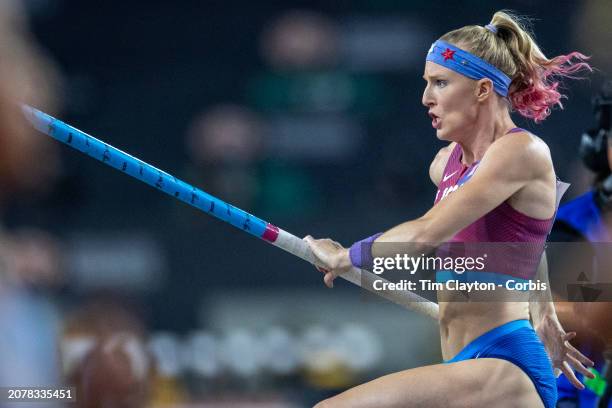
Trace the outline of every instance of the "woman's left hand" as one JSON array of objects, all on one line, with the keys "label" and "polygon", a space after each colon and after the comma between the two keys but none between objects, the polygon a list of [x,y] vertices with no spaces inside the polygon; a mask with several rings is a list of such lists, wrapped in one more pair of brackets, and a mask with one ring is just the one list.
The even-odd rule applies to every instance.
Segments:
[{"label": "woman's left hand", "polygon": [[324,278],[324,282],[328,287],[332,288],[334,279],[341,274],[348,271],[352,267],[349,254],[349,250],[337,242],[330,239],[315,239],[309,235],[303,238],[308,244],[315,257],[315,265],[317,269],[325,274]]},{"label": "woman's left hand", "polygon": [[593,367],[594,363],[569,343],[576,336],[575,332],[566,333],[556,316],[544,317],[536,327],[536,331],[544,344],[552,362],[555,373],[562,372],[573,385],[580,390],[584,389],[584,385],[579,381],[574,372],[574,369],[589,378],[594,378],[594,374],[589,371],[585,366]]}]

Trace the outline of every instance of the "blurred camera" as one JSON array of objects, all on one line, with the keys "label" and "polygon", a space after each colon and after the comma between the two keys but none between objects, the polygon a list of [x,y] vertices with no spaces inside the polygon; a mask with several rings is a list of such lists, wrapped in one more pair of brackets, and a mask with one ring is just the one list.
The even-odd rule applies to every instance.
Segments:
[{"label": "blurred camera", "polygon": [[599,94],[593,98],[593,106],[596,119],[598,123],[597,128],[591,129],[582,134],[579,152],[584,164],[591,170],[599,175],[605,176],[610,174],[610,167],[607,154],[608,141],[610,133],[611,123],[612,87],[612,80],[608,80],[604,84]]}]

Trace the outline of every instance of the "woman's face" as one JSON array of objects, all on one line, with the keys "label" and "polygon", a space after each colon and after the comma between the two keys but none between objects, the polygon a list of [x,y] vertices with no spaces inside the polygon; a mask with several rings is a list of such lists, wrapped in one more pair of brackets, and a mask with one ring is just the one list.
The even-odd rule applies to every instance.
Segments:
[{"label": "woman's face", "polygon": [[427,82],[422,99],[423,105],[429,108],[429,115],[432,120],[432,125],[436,130],[436,135],[440,140],[459,141],[463,139],[463,135],[470,133],[475,124],[478,113],[478,108],[476,88],[478,83],[458,73],[427,60],[423,77]]}]

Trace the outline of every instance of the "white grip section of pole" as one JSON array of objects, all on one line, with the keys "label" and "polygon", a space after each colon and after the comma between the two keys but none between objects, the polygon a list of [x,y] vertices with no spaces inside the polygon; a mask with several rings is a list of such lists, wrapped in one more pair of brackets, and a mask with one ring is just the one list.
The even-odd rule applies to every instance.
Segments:
[{"label": "white grip section of pole", "polygon": [[[388,282],[388,281],[368,271],[353,267],[347,272],[339,275],[339,277],[395,303],[436,320],[438,319],[439,311],[438,305],[410,291],[376,290],[372,287],[375,280],[383,282]],[[314,255],[305,241],[279,228],[279,234],[277,239],[272,244],[314,265],[316,264]]]}]

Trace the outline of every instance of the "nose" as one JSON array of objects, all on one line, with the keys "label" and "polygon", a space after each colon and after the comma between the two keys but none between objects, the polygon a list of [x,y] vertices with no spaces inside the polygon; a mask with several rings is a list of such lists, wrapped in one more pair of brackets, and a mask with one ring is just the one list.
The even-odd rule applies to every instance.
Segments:
[{"label": "nose", "polygon": [[425,87],[422,98],[422,104],[426,107],[431,107],[435,104],[429,85]]}]

